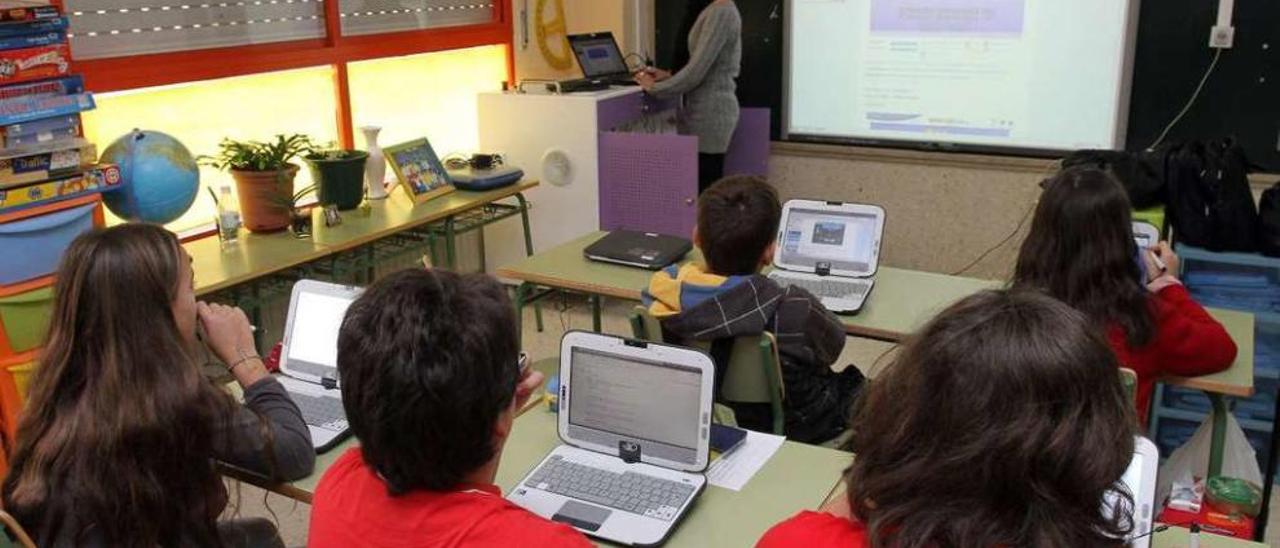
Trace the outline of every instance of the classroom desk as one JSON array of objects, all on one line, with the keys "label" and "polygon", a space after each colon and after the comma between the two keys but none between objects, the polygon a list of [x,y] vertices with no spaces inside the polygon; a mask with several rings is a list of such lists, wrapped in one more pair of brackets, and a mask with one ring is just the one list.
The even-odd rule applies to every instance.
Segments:
[{"label": "classroom desk", "polygon": [[[1201,532],[1198,545],[1203,548],[1266,548],[1266,544],[1208,533]],[[1187,548],[1190,534],[1188,528],[1174,527],[1153,535],[1152,548]]]},{"label": "classroom desk", "polygon": [[[816,509],[838,484],[842,471],[851,461],[851,455],[836,450],[785,441],[783,446],[744,488],[737,492],[709,485],[686,517],[679,525],[666,545],[670,547],[752,546],[768,528],[804,509]],[[558,444],[556,417],[543,406],[531,411],[520,418],[508,442],[495,481],[505,492],[509,491]]]},{"label": "classroom desk", "polygon": [[[877,272],[875,286],[862,311],[857,315],[839,317],[848,333],[854,336],[895,342],[904,338],[939,311],[958,300],[977,291],[1001,287],[1002,282],[974,279],[886,267],[880,267]],[[540,297],[536,292],[539,287],[587,294],[592,300],[594,328],[599,332],[601,323],[599,297],[604,296],[639,302],[641,292],[648,284],[652,272],[641,269],[586,260],[582,251],[606,232],[593,232],[559,246],[498,269],[495,275],[521,282],[516,295],[518,308]],[[699,260],[700,256],[695,249],[685,260]]]},{"label": "classroom desk", "polygon": [[243,230],[235,244],[224,249],[218,237],[208,237],[184,243],[183,247],[192,258],[192,267],[195,274],[195,293],[201,296],[214,293],[289,269],[325,257],[331,253],[327,248],[310,239],[298,239],[286,231],[268,234],[255,234]]}]

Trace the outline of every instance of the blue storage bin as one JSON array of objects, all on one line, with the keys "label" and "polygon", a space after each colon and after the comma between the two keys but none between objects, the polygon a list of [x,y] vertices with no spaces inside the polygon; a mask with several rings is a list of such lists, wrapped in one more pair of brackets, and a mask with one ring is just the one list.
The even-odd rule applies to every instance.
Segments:
[{"label": "blue storage bin", "polygon": [[1260,312],[1280,312],[1280,259],[1270,258],[1255,254],[1231,253],[1215,253],[1189,246],[1179,245],[1177,250],[1181,258],[1182,279],[1195,299],[1205,306]]},{"label": "blue storage bin", "polygon": [[[1275,407],[1275,397],[1278,380],[1269,378],[1255,377],[1255,395],[1248,399],[1232,398],[1233,414],[1239,419],[1271,422]],[[1203,391],[1184,387],[1164,385],[1158,401],[1161,407],[1165,409],[1184,411],[1207,415],[1211,407],[1210,401]]]},{"label": "blue storage bin", "polygon": [[13,259],[0,262],[0,285],[8,285],[52,274],[55,270],[63,252],[75,237],[94,228],[94,213],[98,203],[90,203],[68,209],[0,224],[0,248],[6,257]]}]

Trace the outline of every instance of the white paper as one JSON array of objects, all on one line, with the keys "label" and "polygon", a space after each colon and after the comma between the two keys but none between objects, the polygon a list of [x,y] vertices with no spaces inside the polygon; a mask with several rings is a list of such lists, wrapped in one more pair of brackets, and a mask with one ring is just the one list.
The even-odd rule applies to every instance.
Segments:
[{"label": "white paper", "polygon": [[786,437],[757,432],[748,430],[746,438],[739,447],[718,459],[710,465],[706,474],[709,484],[736,491],[740,491],[769,460],[779,450]]}]

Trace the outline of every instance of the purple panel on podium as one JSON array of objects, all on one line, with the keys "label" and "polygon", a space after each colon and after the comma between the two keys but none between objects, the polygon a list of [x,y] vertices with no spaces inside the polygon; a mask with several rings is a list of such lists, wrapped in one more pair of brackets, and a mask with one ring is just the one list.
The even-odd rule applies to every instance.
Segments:
[{"label": "purple panel on podium", "polygon": [[604,230],[625,229],[689,237],[695,224],[697,184],[697,137],[668,134],[650,134],[602,132],[599,139],[600,155],[599,203],[600,227]]},{"label": "purple panel on podium", "polygon": [[766,108],[741,108],[740,113],[740,120],[731,141],[725,160],[725,175],[736,175],[740,174],[764,176],[768,176],[768,161],[770,153],[770,110]]}]

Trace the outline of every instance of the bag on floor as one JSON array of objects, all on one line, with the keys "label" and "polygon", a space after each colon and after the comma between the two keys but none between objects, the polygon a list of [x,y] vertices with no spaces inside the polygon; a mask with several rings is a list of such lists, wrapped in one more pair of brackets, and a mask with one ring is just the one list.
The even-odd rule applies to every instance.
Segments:
[{"label": "bag on floor", "polygon": [[1272,257],[1280,257],[1280,181],[1262,193],[1259,206],[1258,241],[1259,252]]},{"label": "bag on floor", "polygon": [[[1170,455],[1159,471],[1156,502],[1161,504],[1170,493],[1173,482],[1186,483],[1205,480],[1208,470],[1212,440],[1213,421],[1211,415],[1202,422],[1189,440]],[[1256,454],[1235,417],[1228,413],[1226,417],[1222,470],[1220,476],[1235,478],[1262,485],[1262,474]]]},{"label": "bag on floor", "polygon": [[1242,147],[1231,138],[1207,142],[1195,142],[1169,147],[1164,154],[1164,169],[1168,191],[1168,214],[1174,227],[1175,237],[1180,242],[1214,251],[1253,252],[1257,250],[1257,234],[1258,214],[1248,182],[1249,164]]}]

